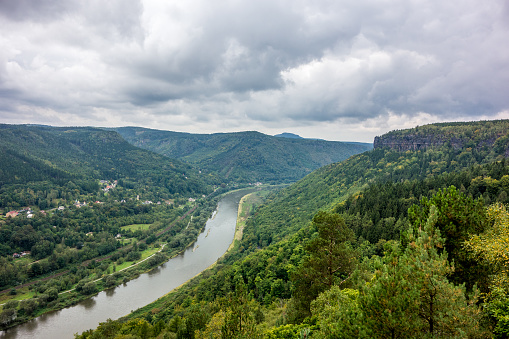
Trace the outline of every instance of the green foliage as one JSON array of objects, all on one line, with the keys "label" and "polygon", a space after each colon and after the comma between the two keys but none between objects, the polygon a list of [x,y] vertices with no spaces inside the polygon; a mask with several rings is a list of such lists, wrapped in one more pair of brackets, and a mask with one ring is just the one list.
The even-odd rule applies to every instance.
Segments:
[{"label": "green foliage", "polygon": [[[434,147],[445,146],[449,148],[456,149],[469,148],[479,152],[485,152],[489,154],[488,158],[492,159],[493,154],[502,154],[509,155],[509,120],[497,120],[493,121],[460,122],[446,123],[439,123],[415,127],[415,128],[389,132],[380,137],[376,137],[374,143],[375,148],[387,146],[400,150],[416,150]],[[492,149],[495,153],[490,153]]]},{"label": "green foliage", "polygon": [[358,338],[367,336],[362,325],[363,320],[358,299],[359,291],[347,288],[343,289],[336,285],[319,295],[317,299],[312,302],[311,307],[312,314],[318,319],[317,327],[320,329],[315,333],[313,333],[313,337],[322,338]]},{"label": "green foliage", "polygon": [[[407,260],[406,264],[412,269],[412,273],[408,278],[414,288],[418,289],[419,295],[416,313],[421,322],[420,332],[427,333],[429,337],[438,334],[446,334],[450,336],[461,335],[461,336],[479,333],[479,319],[480,309],[476,306],[477,298],[475,291],[468,301],[464,285],[456,286],[447,278],[454,269],[447,260],[447,250],[441,250],[446,244],[446,240],[441,237],[441,231],[439,227],[441,211],[438,206],[431,205],[428,219],[418,232],[415,240],[411,238],[402,258]],[[452,194],[448,199],[454,199]]]},{"label": "green foliage", "polygon": [[23,312],[25,315],[30,316],[36,310],[38,306],[38,302],[36,300],[32,299],[28,299],[20,302],[19,309],[19,311]]},{"label": "green foliage", "polygon": [[465,245],[466,249],[470,252],[475,259],[489,268],[489,291],[485,296],[485,308],[494,325],[494,332],[497,338],[505,338],[509,333],[509,300],[508,296],[509,288],[509,266],[508,262],[509,244],[509,214],[505,206],[500,204],[496,204],[489,207],[487,212],[489,220],[493,222],[487,227],[483,233],[472,235]]},{"label": "green foliage", "polygon": [[[413,225],[415,230],[424,226],[431,215],[431,209],[436,208],[436,226],[444,236],[445,240],[444,244],[444,248],[451,256],[454,260],[455,264],[455,271],[451,278],[454,282],[459,283],[465,282],[470,290],[477,282],[484,291],[487,283],[484,280],[486,276],[486,272],[485,268],[475,262],[464,249],[464,243],[471,235],[481,233],[488,224],[486,210],[482,199],[475,200],[458,191],[454,186],[443,190],[439,190],[431,199],[423,198],[419,205],[415,205],[409,209],[409,218]],[[408,243],[408,238],[403,240]]]},{"label": "green foliage", "polygon": [[490,294],[489,298],[485,304],[485,310],[494,323],[494,330],[493,330],[495,338],[507,338],[509,335],[509,296],[506,289],[499,287],[493,287]]},{"label": "green foliage", "polygon": [[357,236],[366,239],[375,244],[382,239],[388,240],[399,239],[401,231],[405,230],[407,226],[408,210],[413,204],[417,204],[423,197],[430,198],[441,188],[445,188],[453,185],[459,188],[460,192],[475,199],[482,198],[485,203],[497,201],[503,203],[507,203],[507,193],[509,189],[509,163],[504,160],[480,166],[475,166],[459,172],[446,173],[425,178],[424,180],[410,180],[402,182],[388,182],[371,184],[369,187],[357,194],[350,195],[345,201],[335,206],[334,210],[343,215],[349,226],[353,229]]},{"label": "green foliage", "polygon": [[88,282],[86,283],[85,283],[81,291],[82,294],[88,295],[93,294],[97,292],[97,287],[95,282]]},{"label": "green foliage", "polygon": [[55,288],[49,288],[46,292],[46,293],[48,296],[48,301],[52,301],[57,299],[58,297],[58,290]]},{"label": "green foliage", "polygon": [[230,294],[227,298],[227,302],[224,307],[224,322],[221,328],[221,339],[240,338],[256,338],[261,337],[256,328],[256,322],[254,318],[254,310],[249,302],[247,291],[243,283],[239,283],[235,292]]},{"label": "green foliage", "polygon": [[16,310],[11,308],[12,309],[3,309],[0,313],[0,325],[2,326],[6,326],[10,324],[17,318],[17,314]]},{"label": "green foliage", "polygon": [[324,165],[334,162],[342,161],[355,154],[372,149],[371,144],[334,142],[321,140],[293,139],[273,137],[256,132],[222,133],[206,135],[202,134],[191,134],[131,127],[124,127],[116,129],[124,138],[132,144],[155,152],[193,164],[207,173],[213,172],[219,174],[225,181],[252,182],[258,181],[271,183],[292,182],[297,180],[314,170]]},{"label": "green foliage", "polygon": [[317,317],[320,326],[319,337],[334,338],[358,337],[365,338],[375,337],[380,338],[429,338],[438,336],[455,337],[481,337],[486,335],[480,324],[480,308],[476,305],[477,299],[476,294],[467,299],[465,287],[461,285],[455,285],[446,278],[453,269],[447,259],[447,251],[440,251],[445,241],[440,235],[440,230],[435,227],[439,218],[438,209],[432,205],[429,217],[414,236],[410,236],[409,242],[404,251],[397,242],[387,242],[385,255],[381,261],[375,258],[373,264],[373,277],[356,291],[349,290],[341,291],[337,286],[322,295],[313,303],[313,314]]},{"label": "green foliage", "polygon": [[[198,194],[210,193],[213,178],[201,175],[195,170],[179,161],[170,159],[135,147],[129,144],[117,133],[93,128],[64,128],[18,125],[0,125],[0,207],[38,206],[42,209],[58,207],[59,198],[69,201],[80,200],[85,195],[91,195],[95,201],[99,190],[98,180],[119,180],[119,190],[112,195],[118,195],[121,186],[127,190],[136,189],[143,192],[146,200],[169,199],[175,195],[190,196]],[[129,198],[117,196],[118,200]]]},{"label": "green foliage", "polygon": [[400,260],[400,256],[397,245],[389,249],[384,258],[384,263],[375,274],[374,279],[368,284],[362,288],[359,303],[363,314],[362,321],[368,334],[376,337],[397,338],[402,338],[407,337],[409,333],[414,333],[414,327],[417,322],[418,318],[414,305],[419,296],[419,290],[415,288],[409,278],[413,272],[412,268]]},{"label": "green foliage", "polygon": [[345,282],[350,276],[354,268],[356,263],[355,259],[356,255],[351,245],[354,238],[353,232],[347,227],[343,219],[337,214],[332,214],[321,211],[313,219],[313,224],[319,234],[306,243],[305,248],[308,255],[304,259],[292,277],[295,286],[295,290],[293,296],[296,304],[295,319],[291,320],[299,322],[310,314],[310,304],[320,293],[330,288],[334,285],[339,285]]},{"label": "green foliage", "polygon": [[3,311],[4,310],[9,309],[14,309],[18,307],[19,303],[19,301],[15,300],[11,300],[7,302],[2,306]]},{"label": "green foliage", "polygon": [[301,324],[297,325],[293,324],[286,324],[288,325],[283,325],[272,329],[266,332],[265,338],[270,339],[301,339],[310,338],[314,334],[314,330],[317,326],[311,326],[308,324]]}]

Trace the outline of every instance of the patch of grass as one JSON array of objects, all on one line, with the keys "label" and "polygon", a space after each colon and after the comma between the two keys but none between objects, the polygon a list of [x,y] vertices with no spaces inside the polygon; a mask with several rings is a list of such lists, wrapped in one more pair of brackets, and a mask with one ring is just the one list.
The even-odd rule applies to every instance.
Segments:
[{"label": "patch of grass", "polygon": [[131,266],[133,262],[131,261],[127,261],[121,264],[116,266],[116,270],[117,272],[127,267]]},{"label": "patch of grass", "polygon": [[142,252],[142,256],[141,260],[142,260],[157,252],[160,249],[158,248],[150,247],[146,250]]},{"label": "patch of grass", "polygon": [[27,290],[29,289],[27,288],[22,288],[24,289],[17,290],[17,294],[15,295],[11,295],[8,293],[3,294],[0,298],[0,304],[6,303],[7,302],[11,300],[17,300],[19,301],[32,298],[35,294],[35,292]]},{"label": "patch of grass", "polygon": [[133,224],[131,225],[123,226],[122,229],[134,231],[139,230],[145,230],[149,228],[152,224]]}]

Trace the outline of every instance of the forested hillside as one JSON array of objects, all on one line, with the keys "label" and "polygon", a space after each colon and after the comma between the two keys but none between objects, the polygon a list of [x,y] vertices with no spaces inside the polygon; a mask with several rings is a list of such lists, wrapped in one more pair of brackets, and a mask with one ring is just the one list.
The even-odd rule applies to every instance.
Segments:
[{"label": "forested hillside", "polygon": [[304,139],[273,137],[257,132],[222,133],[212,134],[194,134],[155,130],[132,127],[125,127],[116,129],[127,141],[136,146],[150,150],[195,165],[206,173],[214,172],[226,181],[275,183],[292,182],[300,179],[314,170],[324,165],[344,160],[355,154],[361,153],[372,148],[372,144],[337,142]]},{"label": "forested hillside", "polygon": [[[463,141],[452,148],[448,142],[401,150],[399,146],[378,144],[375,150],[354,156],[343,162],[325,166],[278,193],[270,194],[263,204],[251,210],[242,241],[220,264],[175,292],[121,320],[105,323],[96,330],[81,334],[81,338],[114,337],[118,334],[176,338],[369,338],[378,337],[399,338],[448,337],[505,338],[509,332],[507,321],[509,305],[509,267],[507,263],[509,216],[505,206],[509,201],[509,163],[505,156],[509,141],[504,138],[507,121],[485,123],[439,124],[417,128],[433,131],[435,140],[446,139],[452,127]],[[416,144],[409,137],[416,130],[391,132],[391,139]],[[481,129],[484,136],[468,141],[464,135]]]},{"label": "forested hillside", "polygon": [[[62,128],[20,125],[0,125],[0,306],[0,330],[12,326],[49,311],[66,307],[89,297],[102,290],[128,281],[143,272],[158,265],[184,249],[195,240],[216,205],[214,194],[215,184],[219,182],[213,176],[201,174],[190,166],[179,161],[130,145],[117,132],[91,128]],[[150,259],[137,266],[138,261],[150,256]],[[222,192],[219,188],[215,194]]]},{"label": "forested hillside", "polygon": [[118,180],[119,186],[130,189],[143,187],[143,198],[147,200],[168,199],[175,196],[192,196],[210,193],[214,182],[212,177],[199,174],[197,170],[186,164],[130,145],[116,132],[92,128],[62,128],[20,125],[0,125],[0,208],[13,208],[21,206],[36,205],[43,209],[53,207],[64,196],[69,201],[79,199],[81,194],[90,194],[99,192],[99,180]]},{"label": "forested hillside", "polygon": [[496,148],[495,153],[509,156],[508,139],[509,141],[509,121],[505,120],[499,120],[497,121],[482,121],[466,123],[444,123],[421,126],[411,129],[390,132],[380,137],[376,137],[374,141],[374,147],[377,148],[389,147],[398,151],[415,150],[420,150],[432,147],[446,146],[453,149],[472,148],[479,151],[483,149]]}]

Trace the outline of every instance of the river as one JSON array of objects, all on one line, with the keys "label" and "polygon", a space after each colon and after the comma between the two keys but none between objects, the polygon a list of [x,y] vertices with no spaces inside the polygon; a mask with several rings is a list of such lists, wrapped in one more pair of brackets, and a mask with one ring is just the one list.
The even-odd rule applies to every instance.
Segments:
[{"label": "river", "polygon": [[74,306],[45,314],[26,323],[0,333],[0,338],[35,338],[39,339],[50,338],[73,338],[74,334],[96,327],[109,318],[116,319],[125,315],[156,300],[195,276],[210,266],[226,252],[234,237],[239,202],[241,197],[253,190],[243,190],[227,194],[219,201],[217,209],[207,222],[204,231],[199,235],[195,244],[183,253],[148,273],[142,274],[137,278],[115,288],[101,292],[96,296],[86,300]]}]

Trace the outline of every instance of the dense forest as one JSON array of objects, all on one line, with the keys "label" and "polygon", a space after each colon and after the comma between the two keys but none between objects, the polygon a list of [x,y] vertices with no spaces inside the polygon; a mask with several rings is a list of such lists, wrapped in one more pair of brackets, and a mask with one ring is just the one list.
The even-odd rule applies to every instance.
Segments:
[{"label": "dense forest", "polygon": [[[144,200],[158,200],[179,197],[195,197],[212,192],[214,184],[219,183],[214,176],[201,174],[193,168],[179,161],[137,148],[129,144],[117,133],[93,128],[62,128],[22,125],[0,125],[0,209],[5,209],[37,205],[42,209],[57,207],[60,200],[73,201],[88,196],[96,200],[101,200],[99,185],[100,180],[118,181],[118,186],[124,189],[116,192],[119,200],[140,196]],[[125,196],[120,196],[121,191]]]},{"label": "dense forest", "polygon": [[217,174],[227,182],[259,182],[276,184],[286,182],[294,182],[314,170],[327,164],[344,160],[351,156],[372,149],[372,144],[340,142],[294,138],[275,137],[256,132],[221,133],[211,134],[194,134],[164,131],[132,127],[125,127],[116,129],[126,140],[136,146],[150,150],[188,163],[208,173],[212,172]]},{"label": "dense forest", "polygon": [[459,122],[453,123],[443,123],[421,126],[411,129],[393,131],[379,137],[375,137],[374,144],[375,148],[389,147],[400,151],[425,149],[429,147],[445,146],[456,149],[467,148],[472,148],[479,150],[493,147],[497,148],[496,152],[509,157],[509,149],[507,148],[509,137],[508,133],[509,123],[507,120],[496,120],[494,121],[487,121],[471,122],[467,124]]},{"label": "dense forest", "polygon": [[[0,302],[3,306],[0,315],[0,328],[9,327],[51,310],[69,306],[102,290],[125,282],[183,250],[194,241],[215,208],[218,195],[225,191],[214,176],[203,174],[186,164],[130,145],[115,132],[92,128],[61,128],[21,125],[0,125]],[[141,265],[134,265],[138,260],[151,257]]]},{"label": "dense forest", "polygon": [[[119,320],[107,320],[96,329],[79,334],[77,338],[387,338],[467,338],[506,338],[509,334],[509,269],[507,260],[509,232],[509,158],[508,120],[466,123],[433,124],[389,133],[376,139],[374,149],[322,167],[286,188],[250,194],[242,207],[243,237],[216,265],[173,292]],[[0,229],[4,251],[21,250],[18,234],[31,234],[29,227],[49,241],[31,244],[35,253],[43,258],[39,267],[55,267],[65,246],[76,253],[74,262],[86,261],[86,253],[112,255],[109,265],[93,260],[91,266],[68,266],[76,277],[66,285],[62,282],[33,286],[38,306],[65,302],[54,290],[74,285],[84,297],[107,284],[115,285],[125,277],[111,277],[91,286],[91,279],[129,260],[130,253],[143,253],[163,243],[177,251],[195,236],[214,207],[214,200],[204,198],[190,205],[183,190],[171,199],[172,204],[138,205],[132,195],[142,188],[132,181],[129,188],[119,182],[130,178],[118,177],[118,185],[106,195],[109,200],[88,210],[73,207],[46,217],[49,223],[36,223],[24,216],[5,220]],[[34,313],[32,301],[4,304],[0,320],[4,322]],[[45,172],[45,181],[54,183],[73,171],[36,157],[18,158],[18,163],[47,165],[61,172]],[[215,174],[188,169],[203,184],[205,196],[224,172]],[[77,185],[78,179],[64,177],[82,189],[80,198],[98,196],[96,186]],[[58,227],[65,221],[80,230],[92,232],[94,237],[61,233],[68,227]],[[198,220],[192,231],[182,232],[192,212]],[[114,249],[107,246],[116,231],[129,242],[116,242]],[[19,270],[19,279],[30,279],[32,269]],[[145,189],[157,198],[157,186],[145,185]],[[3,259],[6,267],[15,267],[16,261]],[[7,152],[23,153],[12,146]],[[188,166],[175,161],[175,168]],[[137,230],[131,225],[148,225]],[[80,182],[91,182],[84,175]],[[160,215],[172,221],[163,222]]]},{"label": "dense forest", "polygon": [[[506,121],[430,125],[390,133],[391,145],[378,144],[375,150],[354,156],[343,162],[325,166],[285,189],[269,194],[251,210],[242,241],[213,269],[205,272],[180,289],[118,321],[107,321],[95,330],[83,333],[78,338],[97,338],[121,336],[175,338],[368,338],[487,337],[504,338],[508,336],[509,282],[507,261],[509,216],[507,209],[509,185],[509,161],[505,158],[508,147]],[[453,147],[447,142],[406,149],[394,145],[408,144],[408,136],[424,130],[431,130],[435,139],[446,140],[453,125],[455,137],[464,141]],[[472,131],[482,131],[484,137],[475,139],[475,143],[465,142]]]}]

